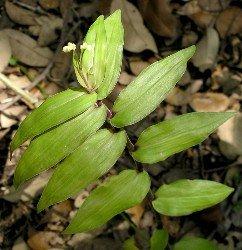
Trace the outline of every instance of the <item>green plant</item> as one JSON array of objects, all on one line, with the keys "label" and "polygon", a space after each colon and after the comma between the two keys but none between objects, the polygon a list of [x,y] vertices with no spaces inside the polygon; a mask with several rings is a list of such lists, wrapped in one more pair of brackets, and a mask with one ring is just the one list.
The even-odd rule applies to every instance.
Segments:
[{"label": "green plant", "polygon": [[[73,63],[77,79],[81,86],[79,89],[69,89],[47,99],[40,107],[35,110],[22,122],[11,143],[11,152],[27,140],[32,141],[18,163],[14,178],[14,184],[16,188],[29,179],[54,166],[54,172],[43,192],[37,207],[39,211],[73,196],[108,172],[122,154],[128,140],[130,153],[135,161],[142,163],[153,163],[161,161],[178,152],[200,143],[219,126],[234,115],[234,112],[209,113],[194,112],[163,121],[144,130],[133,147],[124,128],[141,120],[152,112],[168,94],[185,72],[187,62],[195,52],[195,46],[181,50],[153,64],[146,69],[125,89],[120,94],[110,111],[101,101],[108,96],[115,86],[121,69],[123,41],[123,30],[120,10],[105,19],[101,15],[90,28],[85,38],[83,45],[79,47],[71,43],[64,47],[64,52],[73,51]],[[117,214],[141,202],[146,196],[150,189],[150,179],[148,173],[142,170],[129,170],[123,171],[96,188],[85,201],[65,231],[67,233],[81,232],[93,229],[102,225]],[[163,214],[173,216],[180,216],[190,214],[218,203],[227,197],[233,189],[222,184],[205,180],[181,180],[167,185],[163,185],[156,191],[153,206],[156,211]]]}]

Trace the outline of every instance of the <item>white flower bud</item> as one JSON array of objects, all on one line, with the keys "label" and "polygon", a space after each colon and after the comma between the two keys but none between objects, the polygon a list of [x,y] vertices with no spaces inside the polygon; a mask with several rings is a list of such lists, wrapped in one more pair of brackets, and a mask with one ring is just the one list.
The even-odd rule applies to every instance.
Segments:
[{"label": "white flower bud", "polygon": [[67,46],[64,46],[63,48],[63,52],[67,53],[68,52],[75,51],[76,49],[76,45],[74,43],[68,42]]}]

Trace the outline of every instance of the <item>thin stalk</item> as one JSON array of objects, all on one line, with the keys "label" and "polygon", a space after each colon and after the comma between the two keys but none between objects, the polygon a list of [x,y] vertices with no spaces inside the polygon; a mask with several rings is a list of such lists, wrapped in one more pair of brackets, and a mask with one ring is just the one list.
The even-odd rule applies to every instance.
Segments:
[{"label": "thin stalk", "polygon": [[7,77],[4,74],[0,73],[0,79],[3,83],[6,86],[11,89],[24,99],[30,108],[35,108],[35,104],[37,101],[37,99],[33,97],[27,92],[23,90],[17,86]]}]

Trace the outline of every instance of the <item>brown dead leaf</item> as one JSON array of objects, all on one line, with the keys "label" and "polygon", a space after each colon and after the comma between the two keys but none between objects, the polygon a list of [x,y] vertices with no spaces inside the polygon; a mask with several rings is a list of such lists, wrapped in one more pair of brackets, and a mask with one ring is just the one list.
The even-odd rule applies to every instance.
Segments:
[{"label": "brown dead leaf", "polygon": [[65,53],[61,51],[56,55],[54,65],[52,69],[50,74],[53,79],[57,81],[58,81],[62,80],[68,71],[70,67],[71,63],[71,57],[69,53]]},{"label": "brown dead leaf", "polygon": [[221,38],[225,38],[227,36],[234,34],[241,33],[242,31],[242,10],[238,7],[230,7],[221,12],[217,19],[216,24],[215,24],[218,31],[221,37]]},{"label": "brown dead leaf", "polygon": [[11,74],[8,76],[10,80],[16,84],[16,86],[17,86],[23,89],[26,88],[31,85],[31,82],[28,77],[24,75],[22,76],[18,76],[14,74]]},{"label": "brown dead leaf", "polygon": [[214,21],[216,17],[217,16],[213,13],[208,12],[204,11],[199,11],[201,12],[194,13],[193,15],[189,16],[198,26],[202,28],[206,28],[210,26]]},{"label": "brown dead leaf", "polygon": [[206,32],[205,36],[201,39],[197,45],[196,54],[192,57],[192,61],[195,66],[199,68],[202,72],[206,70],[207,69],[211,68],[215,65],[219,48],[220,42],[218,34],[216,30],[210,27],[206,30]]},{"label": "brown dead leaf", "polygon": [[211,12],[203,10],[200,6],[199,7],[198,1],[195,0],[187,2],[184,6],[182,6],[178,12],[179,14],[187,16],[193,20],[198,26],[202,28],[206,28],[210,26],[214,21],[216,17],[216,13]]},{"label": "brown dead leaf", "polygon": [[20,200],[25,201],[30,201],[35,197],[40,194],[47,183],[53,172],[53,170],[48,170],[50,171],[45,172],[30,180],[23,185],[17,190],[16,190],[12,187],[7,195],[6,194],[3,198],[11,202],[16,202]]},{"label": "brown dead leaf", "polygon": [[220,139],[219,145],[222,152],[225,155],[229,158],[233,158],[239,155],[242,155],[242,113],[238,113],[237,115],[230,119],[218,128],[218,133],[217,133]]},{"label": "brown dead leaf", "polygon": [[130,64],[130,68],[132,72],[135,76],[139,75],[142,71],[150,65],[150,63],[147,63],[149,62],[138,60],[140,61],[131,61]]},{"label": "brown dead leaf", "polygon": [[191,31],[189,33],[185,33],[182,38],[182,47],[188,47],[195,44],[196,43],[198,39],[198,35],[195,32]]},{"label": "brown dead leaf", "polygon": [[136,78],[134,77],[136,76],[131,75],[124,71],[120,74],[118,81],[121,85],[127,85]]},{"label": "brown dead leaf", "polygon": [[50,44],[56,40],[57,38],[56,30],[61,30],[61,29],[63,26],[63,19],[60,18],[53,15],[49,15],[51,16],[41,16],[35,19],[38,25],[39,26],[34,26],[30,27],[30,30],[34,31],[35,35],[37,35],[39,36],[38,40],[38,44],[41,46],[46,46]]},{"label": "brown dead leaf", "polygon": [[6,29],[2,31],[9,37],[9,39],[13,55],[20,61],[30,66],[43,67],[47,66],[49,62],[53,56],[53,53],[49,48],[45,47],[40,47],[38,46],[36,41],[22,32],[12,29]]},{"label": "brown dead leaf", "polygon": [[161,36],[170,37],[172,38],[177,36],[177,30],[178,22],[174,15],[172,15],[171,10],[171,9],[167,0],[141,0],[140,2],[139,0],[139,5],[141,12],[149,26],[154,32]]},{"label": "brown dead leaf", "polygon": [[143,204],[139,204],[126,210],[126,212],[130,214],[131,218],[132,221],[138,226],[142,217],[143,214],[145,210],[143,206],[141,205]]},{"label": "brown dead leaf", "polygon": [[36,232],[32,234],[29,238],[27,242],[30,248],[34,250],[46,250],[53,249],[53,246],[63,246],[64,242],[63,240],[57,233],[48,231],[36,231]]},{"label": "brown dead leaf", "polygon": [[8,64],[12,53],[10,44],[9,39],[4,32],[0,31],[0,72],[2,72]]},{"label": "brown dead leaf", "polygon": [[47,10],[51,9],[55,9],[59,7],[60,3],[60,0],[39,0],[39,5],[40,3],[41,7]]},{"label": "brown dead leaf", "polygon": [[219,112],[227,110],[230,102],[229,103],[229,98],[225,95],[221,93],[211,93],[207,92],[209,93],[195,93],[192,97],[192,99],[189,104],[195,111],[202,112]]},{"label": "brown dead leaf", "polygon": [[38,15],[29,10],[23,8],[16,5],[9,1],[6,1],[5,4],[6,11],[11,20],[19,24],[26,25],[36,25],[36,20],[34,19],[38,18]]},{"label": "brown dead leaf", "polygon": [[13,106],[6,109],[5,109],[3,113],[0,114],[0,124],[2,128],[8,128],[17,123],[17,119],[19,115],[20,115],[26,110],[26,106]]},{"label": "brown dead leaf", "polygon": [[154,226],[155,222],[154,221],[154,214],[150,211],[146,211],[148,212],[145,212],[141,219],[139,224],[140,228],[146,228]]},{"label": "brown dead leaf", "polygon": [[122,13],[122,19],[124,27],[125,33],[125,41],[124,48],[129,51],[137,53],[141,52],[147,49],[157,53],[158,51],[153,37],[149,31],[144,25],[141,15],[136,7],[131,3],[126,0],[113,0],[112,4],[111,5],[111,12],[112,12],[118,9],[121,9]]},{"label": "brown dead leaf", "polygon": [[197,0],[198,4],[203,10],[211,12],[219,12],[228,7],[228,6],[231,1],[232,0],[211,0],[213,1],[209,0]]},{"label": "brown dead leaf", "polygon": [[12,250],[29,250],[29,248],[25,241],[21,238],[18,238],[14,243],[13,248],[12,246]]},{"label": "brown dead leaf", "polygon": [[179,217],[175,218],[177,217],[170,217],[162,215],[161,218],[162,224],[164,229],[166,229],[170,236],[171,235],[172,237],[176,237],[180,229],[180,224]]},{"label": "brown dead leaf", "polygon": [[181,106],[185,105],[189,103],[189,97],[190,97],[188,93],[182,90],[177,87],[175,87],[166,98],[165,100],[171,105],[177,106]]}]

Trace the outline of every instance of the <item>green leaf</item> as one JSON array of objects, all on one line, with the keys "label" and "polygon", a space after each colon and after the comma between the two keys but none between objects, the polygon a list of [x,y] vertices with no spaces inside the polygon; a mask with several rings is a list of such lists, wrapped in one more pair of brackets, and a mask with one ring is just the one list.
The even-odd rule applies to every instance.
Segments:
[{"label": "green leaf", "polygon": [[105,56],[105,60],[106,68],[104,78],[102,82],[97,91],[98,93],[98,99],[103,99],[107,97],[113,89],[118,79],[121,70],[123,50],[124,38],[124,32],[121,20],[121,11],[117,9],[113,14],[106,18],[104,22],[107,38],[106,44],[107,44]]},{"label": "green leaf", "polygon": [[185,114],[162,122],[152,126],[143,131],[138,139],[136,144],[137,150],[132,153],[133,157],[138,161],[144,163],[153,163],[164,160],[175,153],[179,152],[200,143],[204,140],[213,132],[223,123],[230,118],[236,113],[232,112],[211,112],[207,113],[199,112],[192,112],[194,113]]},{"label": "green leaf", "polygon": [[40,211],[53,204],[64,200],[78,193],[82,189],[86,187],[104,174],[113,166],[124,150],[126,143],[126,133],[122,131],[118,133],[112,133],[106,129],[103,129],[91,136],[69,156],[61,163],[58,166],[45,189],[38,204],[38,210]]},{"label": "green leaf", "polygon": [[91,26],[88,31],[83,44],[80,49],[81,50],[77,49],[73,54],[73,63],[76,75],[78,80],[81,85],[90,91],[96,90],[101,83],[104,77],[106,65],[105,66],[106,54],[106,47],[107,47],[105,26],[104,23],[104,16],[100,15],[97,19]]},{"label": "green leaf", "polygon": [[125,241],[123,245],[123,250],[138,250],[138,248],[136,246],[134,237],[132,237],[126,240]]},{"label": "green leaf", "polygon": [[151,250],[164,250],[168,243],[169,236],[167,231],[165,229],[159,230],[160,229],[155,229],[151,238]]},{"label": "green leaf", "polygon": [[180,240],[180,241],[175,244],[173,250],[210,250],[218,250],[218,247],[212,242],[208,240],[202,238],[194,237],[185,237]]},{"label": "green leaf", "polygon": [[194,212],[207,208],[216,204],[223,201],[234,189],[220,183],[206,180],[179,180],[168,185],[163,185],[157,190],[156,194],[156,198],[153,202],[153,206],[156,211],[162,214],[170,216],[179,216],[188,215]]},{"label": "green leaf", "polygon": [[123,211],[135,205],[140,203],[145,197],[149,189],[150,185],[150,180],[148,174],[144,172],[138,174],[133,170],[123,170],[119,175],[112,177],[105,183],[94,190],[87,198],[76,214],[71,223],[64,232],[67,233],[74,233],[88,231],[101,226],[104,224],[114,216]]},{"label": "green leaf", "polygon": [[51,130],[43,134],[32,141],[27,149],[22,156],[17,166],[14,177],[14,184],[16,188],[22,183],[43,171],[53,166],[75,150],[79,146],[85,141],[87,137],[97,131],[103,124],[106,118],[106,108],[104,105],[97,108],[92,107],[90,108],[82,114]]},{"label": "green leaf", "polygon": [[91,94],[87,94],[83,92],[76,90],[69,89],[64,91],[49,98],[29,115],[27,117],[21,124],[14,137],[11,143],[11,151],[13,151],[17,148],[24,142],[29,139],[33,139],[35,136],[39,135],[47,130],[64,122],[71,118],[84,112],[96,102],[97,98],[95,93]]},{"label": "green leaf", "polygon": [[114,104],[113,109],[115,116],[111,119],[111,123],[116,127],[121,127],[133,124],[141,120],[152,112],[167,95],[170,91],[180,79],[184,73],[186,69],[186,65],[188,60],[192,57],[195,52],[195,45],[188,48],[181,50],[176,53],[169,56],[164,59],[153,64],[140,73],[140,75],[123,90],[118,97]]}]

